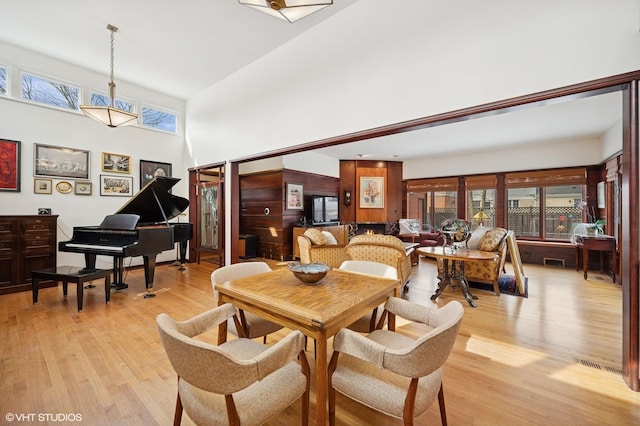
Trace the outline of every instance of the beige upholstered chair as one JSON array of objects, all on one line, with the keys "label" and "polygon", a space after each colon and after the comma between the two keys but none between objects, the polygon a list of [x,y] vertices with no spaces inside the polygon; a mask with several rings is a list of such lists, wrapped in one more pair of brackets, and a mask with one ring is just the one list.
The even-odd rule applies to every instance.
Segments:
[{"label": "beige upholstered chair", "polygon": [[346,241],[341,241],[336,238],[337,244],[329,244],[326,238],[318,228],[308,228],[304,234],[298,237],[298,243],[300,254],[300,263],[310,263],[321,262],[337,269],[343,261],[346,260],[345,245]]},{"label": "beige upholstered chair", "polygon": [[[351,260],[347,260],[342,263],[339,269],[366,274],[395,279],[397,279],[397,271],[394,267],[381,263],[369,261]],[[375,329],[379,320],[381,319],[383,306],[374,308],[374,310],[362,317],[348,327],[350,329],[358,332],[369,333]]]},{"label": "beige upholstered chair", "polygon": [[[218,295],[214,285],[270,271],[272,269],[264,262],[243,262],[234,264],[223,266],[213,271],[211,275],[211,280],[216,304],[218,300]],[[266,336],[283,328],[282,326],[274,323],[254,314],[240,309],[239,314],[241,324],[244,330],[244,336],[251,339],[259,337],[263,337],[263,342],[266,343]],[[234,323],[230,320],[228,328],[234,335],[239,335],[237,331]]]},{"label": "beige upholstered chair", "polygon": [[387,264],[397,269],[398,277],[403,286],[407,284],[411,270],[411,261],[404,244],[399,238],[390,235],[374,234],[371,235],[364,234],[353,237],[345,248],[348,260],[367,260]]},{"label": "beige upholstered chair", "polygon": [[225,304],[184,321],[176,321],[164,313],[157,316],[157,323],[162,343],[170,362],[178,376],[178,389],[174,425],[180,425],[183,409],[196,424],[219,425],[261,425],[300,398],[302,402],[302,425],[308,425],[309,397],[309,367],[304,350],[304,337],[300,331],[293,331],[277,343],[270,347],[246,338],[232,339],[219,346],[214,345],[192,338],[205,332],[232,318],[238,321],[235,308],[230,304]]},{"label": "beige upholstered chair", "polygon": [[365,336],[348,329],[341,329],[334,338],[334,350],[329,367],[329,408],[330,424],[335,425],[336,391],[364,405],[393,417],[403,419],[405,425],[412,425],[414,418],[423,414],[438,396],[442,423],[446,426],[446,415],[442,382],[442,367],[453,348],[464,311],[462,305],[456,300],[438,309],[418,305],[399,298],[389,298],[385,306],[385,310],[405,319],[426,324],[429,328],[424,335],[416,340],[395,332],[386,330],[377,330]]}]

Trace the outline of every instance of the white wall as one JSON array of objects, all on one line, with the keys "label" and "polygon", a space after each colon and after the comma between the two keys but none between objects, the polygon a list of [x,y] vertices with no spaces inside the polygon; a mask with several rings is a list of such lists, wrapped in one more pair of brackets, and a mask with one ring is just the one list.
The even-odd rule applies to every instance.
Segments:
[{"label": "white wall", "polygon": [[[0,215],[36,214],[39,207],[49,207],[58,217],[58,241],[65,241],[71,237],[74,226],[98,225],[106,215],[113,213],[128,201],[129,197],[100,196],[99,185],[99,176],[106,173],[101,170],[101,152],[110,152],[131,156],[131,175],[133,182],[133,192],[139,191],[139,159],[172,163],[173,175],[183,179],[176,187],[173,194],[186,197],[188,180],[184,161],[184,137],[132,126],[112,129],[86,117],[82,113],[61,111],[0,96],[0,138],[21,141],[21,189],[20,193],[0,192]],[[57,183],[66,179],[53,179],[53,194],[33,194],[33,165],[34,143],[90,150],[90,179],[93,193],[89,196],[59,193],[54,189]],[[96,90],[107,90],[108,78],[51,58],[0,43],[0,62],[9,66],[13,76],[19,78],[20,69],[43,74],[81,86],[88,93],[89,88]],[[149,104],[183,113],[184,102],[138,87],[121,83],[116,79],[119,95],[129,99],[142,100]],[[58,253],[58,264],[83,265],[84,261],[82,254]],[[159,256],[158,260],[173,260],[176,252],[170,251]],[[101,257],[99,263],[102,267],[112,267],[112,259]],[[19,85],[11,88],[13,93],[20,93]],[[133,264],[141,264],[141,259],[136,257]]]},{"label": "white wall", "polygon": [[421,0],[406,0],[390,13],[388,2],[372,0],[356,3],[189,101],[187,113],[188,137],[194,153],[193,164],[236,158],[352,132],[485,103],[640,69],[639,4],[634,0],[576,0],[529,2],[494,0],[483,2],[432,2]]}]

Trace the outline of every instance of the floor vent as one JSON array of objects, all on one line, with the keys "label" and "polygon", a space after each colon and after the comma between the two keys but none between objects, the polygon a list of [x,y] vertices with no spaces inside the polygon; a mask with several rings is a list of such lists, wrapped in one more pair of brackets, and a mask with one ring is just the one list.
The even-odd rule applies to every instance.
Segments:
[{"label": "floor vent", "polygon": [[543,260],[543,265],[546,266],[562,267],[563,269],[565,266],[565,260],[563,259],[553,258],[549,258],[545,257]]},{"label": "floor vent", "polygon": [[576,358],[575,361],[578,363],[582,364],[584,366],[600,370],[606,371],[610,373],[622,376],[622,370],[619,368],[617,368],[600,364],[592,361],[580,359]]}]

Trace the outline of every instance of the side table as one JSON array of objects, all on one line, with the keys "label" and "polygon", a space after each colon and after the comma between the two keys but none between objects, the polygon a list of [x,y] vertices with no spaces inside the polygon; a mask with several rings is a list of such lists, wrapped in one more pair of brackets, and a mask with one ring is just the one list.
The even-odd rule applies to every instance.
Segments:
[{"label": "side table", "polygon": [[33,304],[38,302],[39,279],[45,280],[62,281],[63,285],[63,295],[67,297],[68,282],[77,283],[77,301],[78,311],[83,310],[83,292],[84,288],[83,283],[89,281],[105,278],[105,303],[108,303],[110,299],[110,284],[111,270],[107,269],[95,269],[71,266],[60,266],[58,267],[32,271],[32,288]]}]

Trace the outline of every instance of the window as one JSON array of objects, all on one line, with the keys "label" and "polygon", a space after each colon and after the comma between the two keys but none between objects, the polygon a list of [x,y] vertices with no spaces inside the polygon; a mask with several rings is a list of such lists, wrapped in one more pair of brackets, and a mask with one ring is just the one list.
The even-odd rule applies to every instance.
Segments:
[{"label": "window", "polygon": [[[509,189],[507,193],[507,198],[509,207],[507,213],[508,229],[513,231],[517,237],[538,237],[540,228],[539,218],[540,216],[540,188],[534,187],[522,188]],[[517,205],[517,207],[510,207],[513,205]]]},{"label": "window", "polygon": [[75,110],[79,110],[79,98],[80,90],[76,87],[65,84],[26,73],[22,74],[22,98],[28,100],[64,109]]},{"label": "window", "polygon": [[[96,93],[91,93],[91,105],[98,106],[110,106],[110,97]],[[130,102],[120,99],[115,99],[114,104],[115,108],[128,112],[135,112],[134,103]]]},{"label": "window", "polygon": [[583,167],[542,170],[536,171],[507,173],[505,177],[505,184],[507,188],[507,224],[510,230],[514,231],[517,237],[528,237],[538,239],[561,240],[570,240],[575,224],[583,221],[582,202],[585,198],[587,179],[587,169]]},{"label": "window", "polygon": [[428,217],[432,219],[433,226],[437,229],[439,229],[441,224],[448,219],[457,218],[457,191],[437,191],[427,194],[427,201],[431,200],[431,202],[427,204]]},{"label": "window", "polygon": [[407,199],[408,204],[407,209],[408,218],[413,219],[418,219],[421,224],[422,229],[429,230],[433,228],[438,229],[443,221],[453,218],[457,218],[458,178],[439,178],[435,179],[424,179],[412,181],[407,187],[408,194]]},{"label": "window", "polygon": [[145,126],[173,133],[177,133],[177,115],[172,113],[148,107],[142,107],[142,125]]},{"label": "window", "polygon": [[2,66],[0,66],[0,95],[6,95],[7,93],[8,88],[7,75],[7,68]]},{"label": "window", "polygon": [[508,190],[508,227],[515,232],[516,236],[541,238],[553,240],[569,240],[575,225],[582,222],[581,202],[583,197],[584,185],[568,185],[566,186],[559,186],[516,188]]},{"label": "window", "polygon": [[476,189],[467,191],[467,217],[472,229],[474,229],[479,226],[494,227],[495,225],[495,189]]},{"label": "window", "polygon": [[582,222],[581,202],[583,198],[583,186],[571,185],[573,186],[557,186],[544,188],[544,218],[545,224],[544,231],[544,238],[549,239],[570,239],[575,225]]}]

